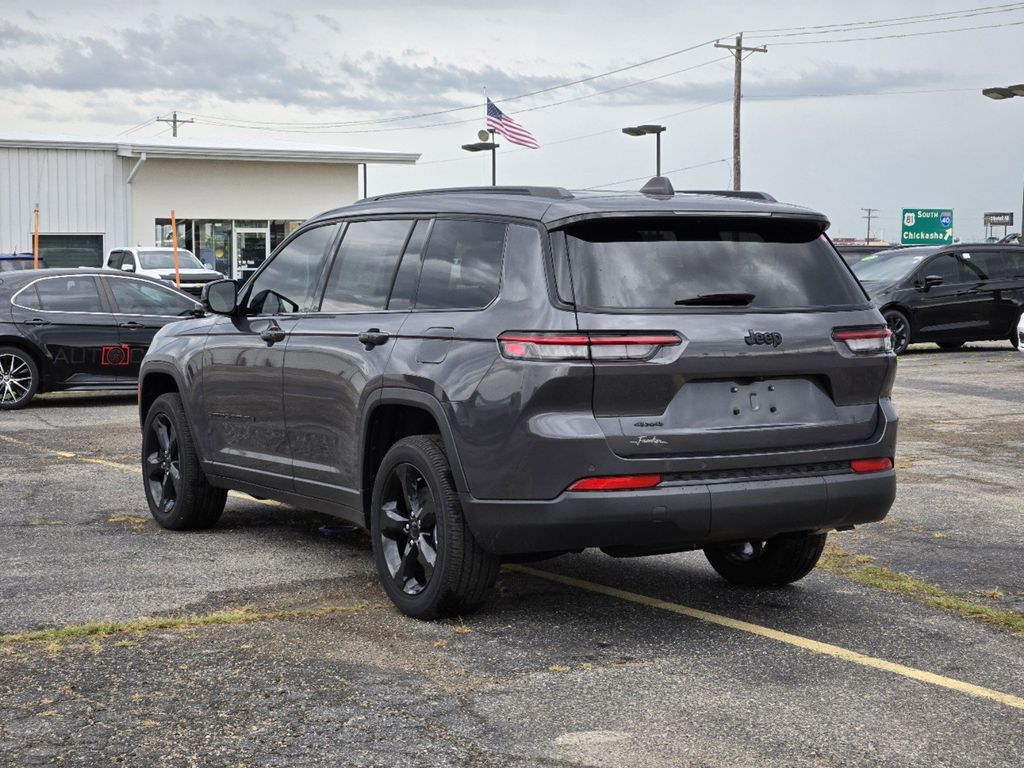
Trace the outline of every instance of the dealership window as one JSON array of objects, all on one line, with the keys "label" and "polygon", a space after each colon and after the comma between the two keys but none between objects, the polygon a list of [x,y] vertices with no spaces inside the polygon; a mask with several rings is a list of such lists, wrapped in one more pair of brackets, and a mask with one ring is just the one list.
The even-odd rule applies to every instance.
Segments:
[{"label": "dealership window", "polygon": [[231,240],[232,224],[230,220],[225,221],[213,220],[195,220],[194,225],[194,239],[196,248],[193,252],[203,263],[208,268],[213,269],[225,275],[232,275],[232,245]]},{"label": "dealership window", "polygon": [[[192,223],[189,219],[178,219],[176,223],[179,248],[183,248],[195,253],[193,240]],[[155,246],[172,247],[173,243],[171,224],[171,219],[155,219]]]},{"label": "dealership window", "polygon": [[74,267],[101,267],[103,262],[103,235],[45,234],[39,234],[39,252],[47,267],[55,268]]}]

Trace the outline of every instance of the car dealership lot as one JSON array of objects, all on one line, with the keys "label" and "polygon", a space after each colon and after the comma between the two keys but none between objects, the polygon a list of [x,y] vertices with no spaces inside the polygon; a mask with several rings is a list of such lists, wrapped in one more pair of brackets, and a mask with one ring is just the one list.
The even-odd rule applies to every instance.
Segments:
[{"label": "car dealership lot", "polygon": [[[617,561],[593,552],[505,570],[490,604],[464,622],[422,623],[401,617],[379,587],[365,536],[312,513],[233,495],[217,529],[180,535],[160,529],[150,520],[137,471],[139,432],[133,396],[68,393],[42,396],[28,410],[0,414],[0,635],[110,621],[126,623],[105,634],[43,633],[38,640],[7,637],[0,647],[0,763],[96,762],[192,764],[681,765],[1019,765],[1024,743],[1024,637],[922,601],[821,570],[788,589],[738,590],[717,578],[699,553]],[[1020,382],[1024,361],[1005,344],[991,342],[944,354],[927,344],[902,357],[894,396],[901,415],[899,497],[887,522],[832,537],[843,559],[891,569],[937,585],[945,595],[1024,615],[1024,506],[1019,483],[1024,427]]]}]

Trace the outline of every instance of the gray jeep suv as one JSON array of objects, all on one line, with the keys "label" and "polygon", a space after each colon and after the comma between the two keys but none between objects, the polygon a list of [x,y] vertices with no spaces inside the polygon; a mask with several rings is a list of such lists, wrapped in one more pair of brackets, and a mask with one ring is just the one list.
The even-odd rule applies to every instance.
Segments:
[{"label": "gray jeep suv", "polygon": [[378,573],[390,598],[407,614],[425,619],[468,612],[484,602],[503,559],[535,559],[596,546],[616,558],[701,549],[719,574],[735,584],[772,587],[800,579],[816,565],[828,531],[881,520],[894,502],[897,417],[889,397],[897,365],[886,324],[824,234],[829,222],[822,214],[756,193],[675,193],[666,179],[656,177],[637,194],[570,192],[555,188],[450,189],[381,196],[316,216],[296,231],[240,290],[229,280],[205,288],[206,317],[160,330],[143,362],[139,393],[145,494],[158,524],[176,530],[213,526],[231,488],[337,516],[370,529]]}]

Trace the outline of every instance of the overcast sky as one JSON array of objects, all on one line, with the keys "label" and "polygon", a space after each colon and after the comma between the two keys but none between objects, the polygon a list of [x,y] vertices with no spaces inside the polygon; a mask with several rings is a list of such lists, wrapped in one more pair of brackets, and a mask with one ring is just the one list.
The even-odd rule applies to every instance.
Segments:
[{"label": "overcast sky", "polygon": [[[768,44],[767,54],[753,54],[744,64],[743,186],[820,209],[833,219],[832,236],[864,236],[863,206],[881,209],[873,234],[897,239],[902,207],[952,207],[959,237],[981,237],[983,211],[1015,211],[1019,222],[1024,174],[1024,98],[998,102],[980,96],[981,87],[1024,82],[1024,2],[1003,13],[979,12],[984,0],[925,2],[746,2],[521,0],[507,5],[441,0],[259,2],[69,2],[0,0],[0,132],[111,136],[145,123],[129,137],[169,134],[166,124],[146,122],[175,108],[198,122],[181,128],[182,137],[278,138],[423,153],[418,167],[370,167],[369,193],[424,187],[490,183],[489,155],[461,151],[483,125],[484,91],[537,136],[541,150],[518,149],[504,141],[498,152],[499,183],[593,187],[630,179],[614,188],[635,188],[654,171],[654,137],[628,138],[620,127],[641,123],[664,123],[663,166],[669,173],[677,188],[726,188],[730,181],[732,61],[710,42],[746,30],[745,44]],[[851,32],[791,29],[939,13],[951,16],[931,23],[883,24]],[[507,102],[500,101],[664,56],[660,60],[585,83]],[[462,108],[471,108],[417,119],[350,124]],[[299,132],[308,123],[350,123]],[[848,37],[917,36],[844,42]],[[966,27],[990,28],[938,34],[918,34]]]}]

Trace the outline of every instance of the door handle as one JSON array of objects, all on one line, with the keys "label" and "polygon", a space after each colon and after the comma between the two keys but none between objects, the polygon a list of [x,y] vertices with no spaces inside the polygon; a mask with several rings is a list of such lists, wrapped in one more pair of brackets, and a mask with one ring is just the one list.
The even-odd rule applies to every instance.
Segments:
[{"label": "door handle", "polygon": [[118,324],[123,328],[134,330],[143,329],[144,325],[136,321],[129,321]]},{"label": "door handle", "polygon": [[369,350],[388,341],[390,336],[387,332],[382,332],[377,328],[372,328],[357,335],[358,341],[364,345],[365,349]]},{"label": "door handle", "polygon": [[29,320],[27,322],[28,325],[39,326],[49,325],[50,321],[43,318],[36,317]]},{"label": "door handle", "polygon": [[286,338],[286,332],[278,326],[274,325],[266,329],[260,333],[260,338],[267,343],[268,346],[272,346],[275,343],[282,341]]}]

